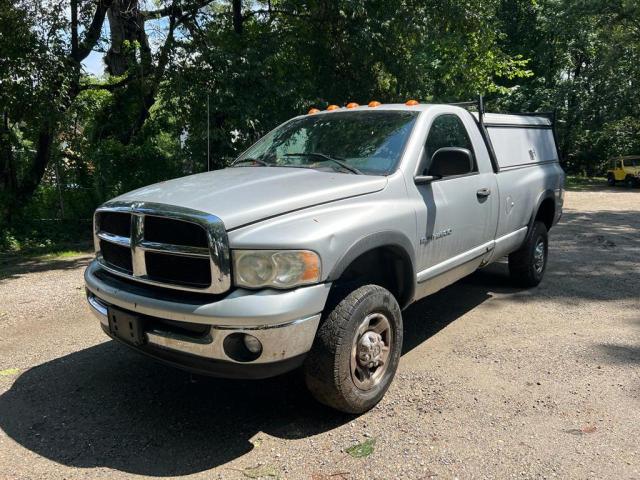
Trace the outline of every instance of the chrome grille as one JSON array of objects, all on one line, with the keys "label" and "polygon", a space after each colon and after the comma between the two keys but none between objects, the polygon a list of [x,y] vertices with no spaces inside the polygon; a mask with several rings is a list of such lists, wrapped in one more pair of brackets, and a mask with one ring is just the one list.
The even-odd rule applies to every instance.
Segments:
[{"label": "chrome grille", "polygon": [[94,241],[97,260],[104,269],[114,274],[127,277],[140,282],[177,289],[210,293],[222,293],[230,288],[228,239],[222,221],[216,216],[185,208],[146,202],[127,203],[123,202],[110,202],[99,208],[94,217]]}]

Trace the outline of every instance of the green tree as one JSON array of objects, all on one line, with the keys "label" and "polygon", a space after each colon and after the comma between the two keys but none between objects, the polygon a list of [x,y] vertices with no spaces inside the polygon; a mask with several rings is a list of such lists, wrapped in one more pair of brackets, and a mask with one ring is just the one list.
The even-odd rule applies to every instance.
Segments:
[{"label": "green tree", "polygon": [[511,55],[521,55],[531,59],[530,66],[534,76],[512,84],[508,95],[498,99],[497,105],[505,110],[546,111],[556,110],[558,114],[559,143],[567,170],[591,175],[603,172],[607,158],[616,155],[640,152],[638,121],[640,114],[640,97],[638,87],[640,76],[640,8],[637,2],[626,0],[605,1],[599,0],[503,0],[498,17],[505,34],[500,42],[503,49]]}]

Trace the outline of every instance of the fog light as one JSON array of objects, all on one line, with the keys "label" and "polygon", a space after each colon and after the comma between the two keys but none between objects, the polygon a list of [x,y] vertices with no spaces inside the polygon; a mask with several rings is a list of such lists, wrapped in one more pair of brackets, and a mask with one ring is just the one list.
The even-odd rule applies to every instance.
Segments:
[{"label": "fog light", "polygon": [[257,360],[262,353],[263,348],[261,342],[254,336],[240,332],[235,332],[226,336],[223,342],[223,350],[228,357],[238,362],[249,362]]},{"label": "fog light", "polygon": [[262,350],[262,345],[260,341],[255,337],[246,333],[243,338],[244,344],[248,351],[254,354],[259,354]]}]

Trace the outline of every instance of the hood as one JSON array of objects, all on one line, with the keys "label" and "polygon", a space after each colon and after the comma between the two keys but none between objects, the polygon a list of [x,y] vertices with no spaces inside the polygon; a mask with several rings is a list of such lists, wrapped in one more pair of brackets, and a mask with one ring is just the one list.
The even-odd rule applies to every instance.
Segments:
[{"label": "hood", "polygon": [[381,191],[386,185],[387,181],[386,177],[329,172],[303,168],[269,167],[236,167],[188,176],[159,183],[138,189],[113,199],[120,201],[136,201],[153,202],[183,207],[201,211],[218,216],[224,223],[228,230],[269,217],[280,215],[292,211],[346,198]]}]

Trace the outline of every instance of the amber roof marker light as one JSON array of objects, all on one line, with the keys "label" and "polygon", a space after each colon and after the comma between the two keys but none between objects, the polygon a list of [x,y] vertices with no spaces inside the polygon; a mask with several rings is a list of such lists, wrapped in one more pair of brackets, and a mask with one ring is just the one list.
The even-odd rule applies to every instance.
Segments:
[{"label": "amber roof marker light", "polygon": [[337,105],[332,105],[334,104],[330,105],[329,105],[326,110],[329,111],[338,110],[340,107]]},{"label": "amber roof marker light", "polygon": [[380,106],[381,104],[381,102],[375,101],[371,101],[370,103],[369,101],[368,107],[374,108]]},{"label": "amber roof marker light", "polygon": [[314,114],[320,112],[320,110],[316,108],[311,108],[308,112],[309,115]]},{"label": "amber roof marker light", "polygon": [[355,102],[351,102],[346,105],[346,108],[350,109],[354,108],[359,107],[359,104]]},{"label": "amber roof marker light", "polygon": [[416,100],[412,99],[405,101],[405,105],[410,106],[414,106],[419,105],[419,102]]}]

